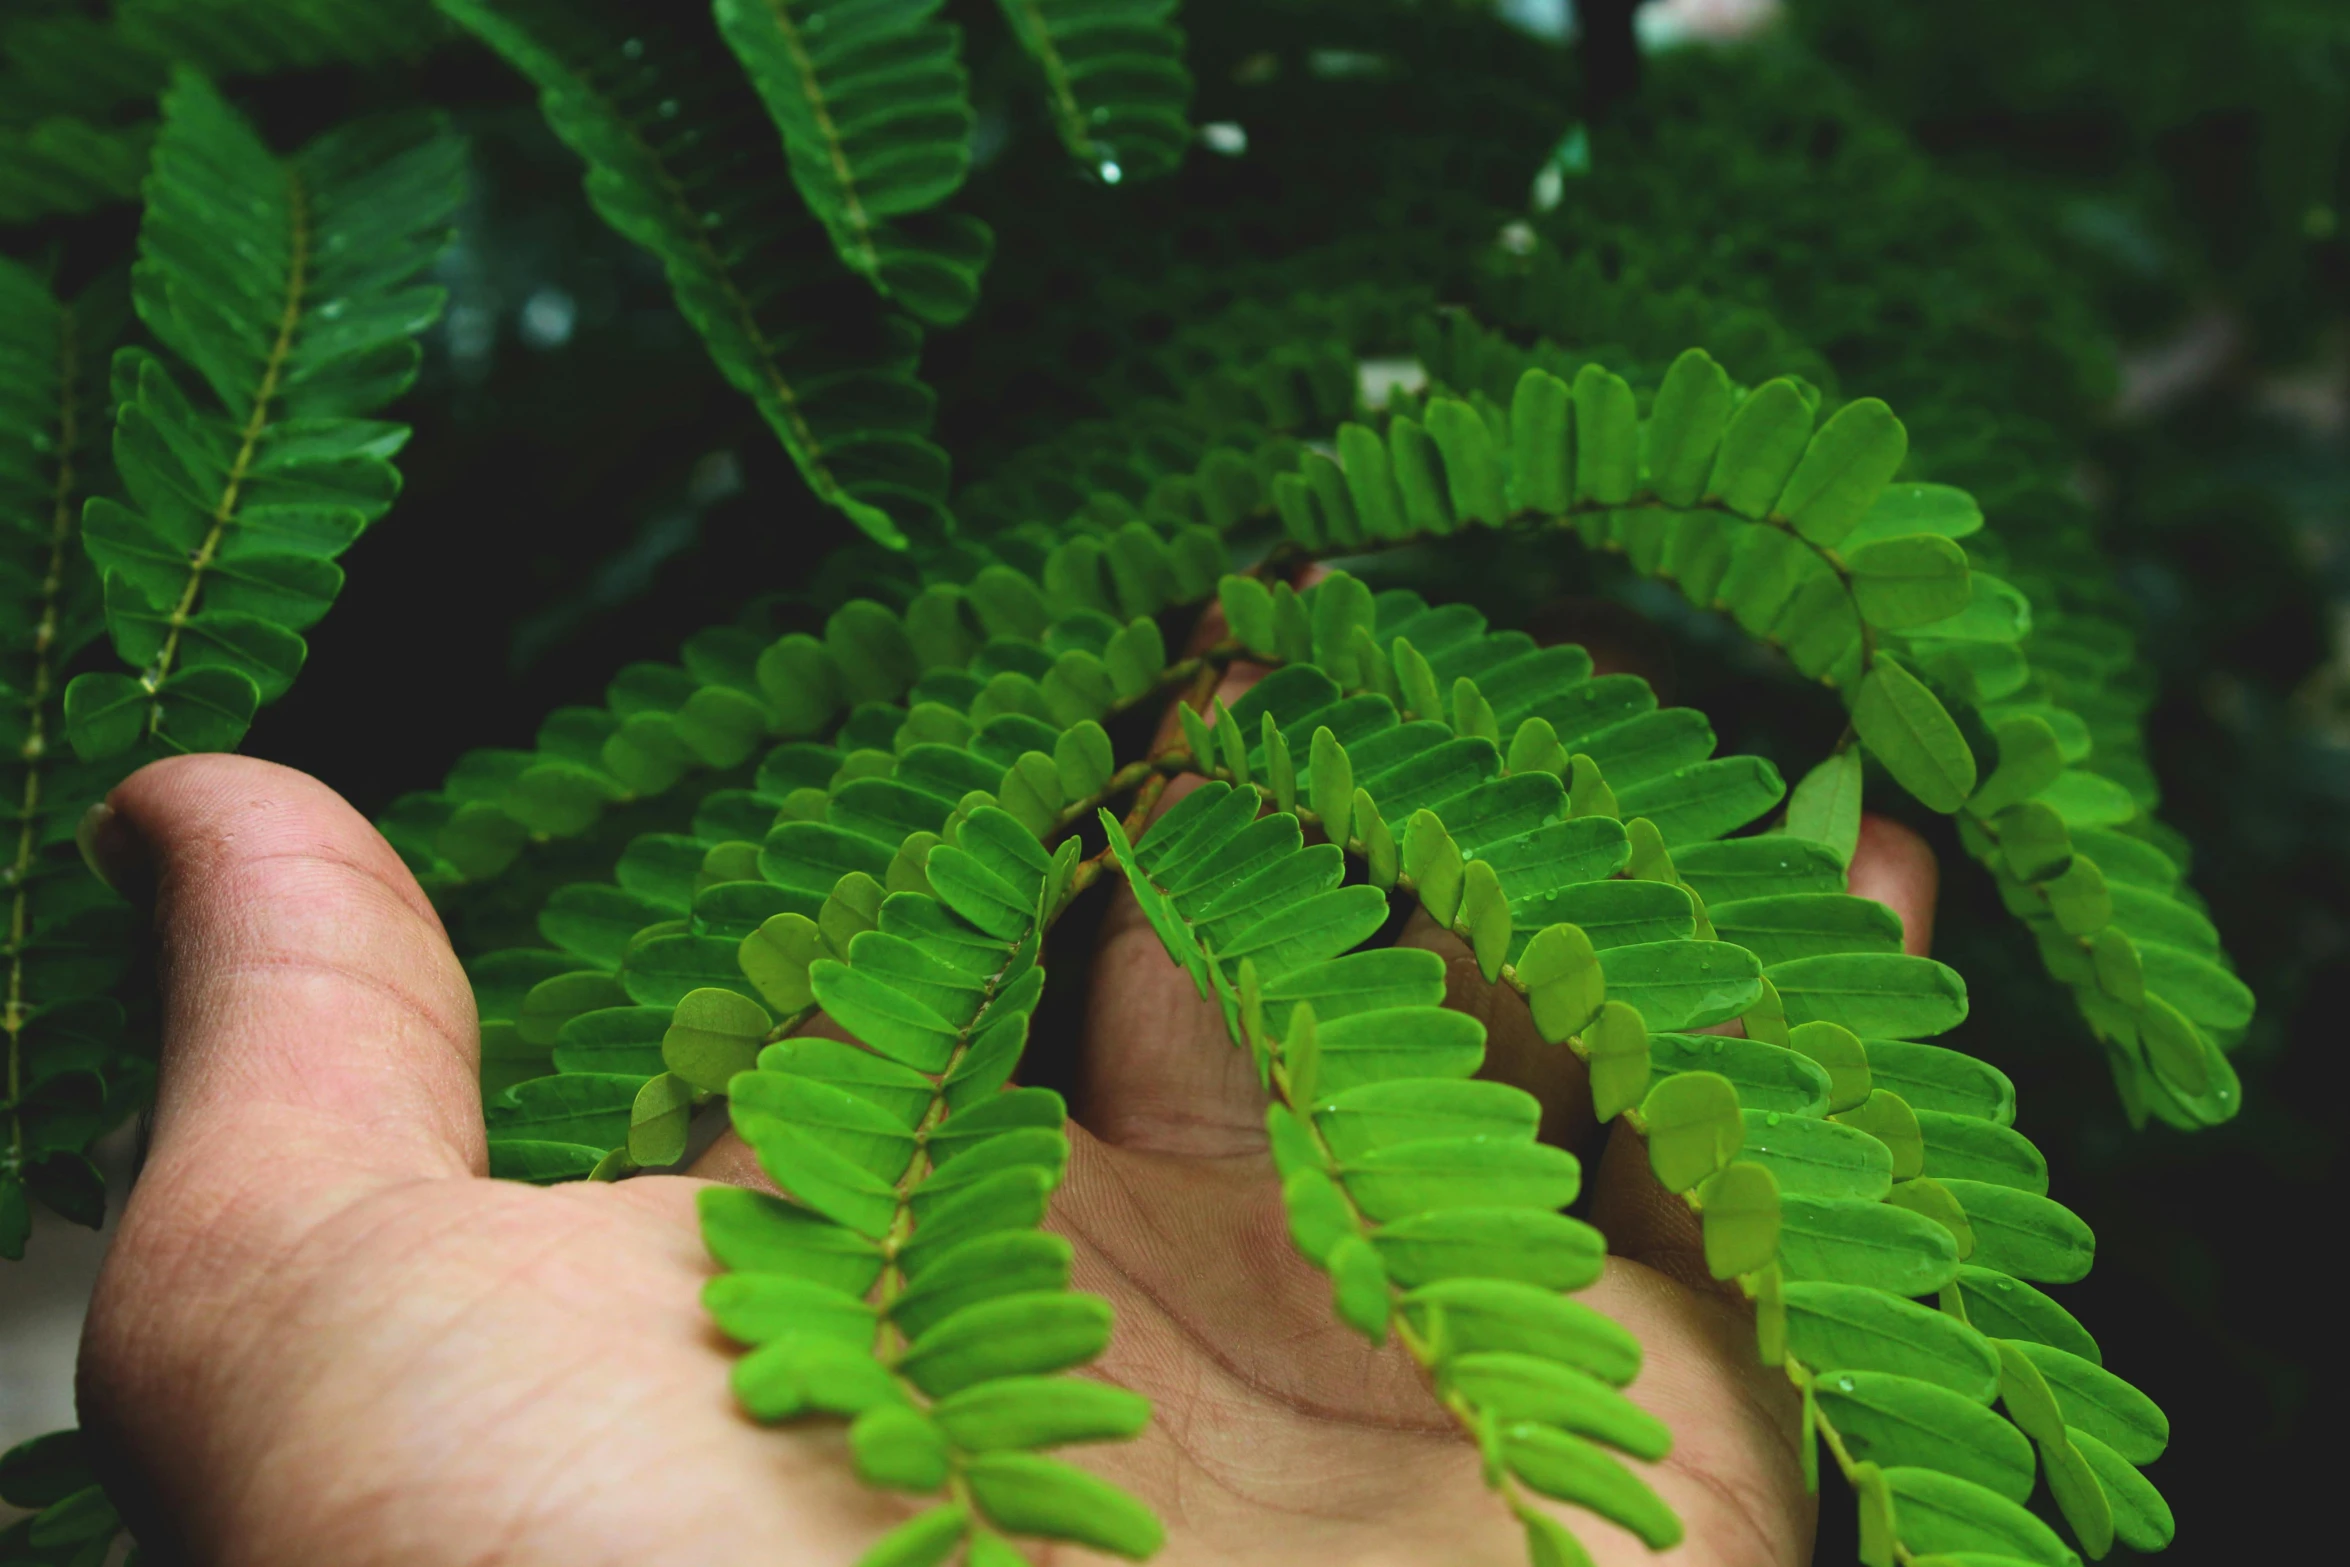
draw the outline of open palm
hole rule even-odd
[[[764,1184],[730,1136],[686,1176],[542,1189],[486,1180],[470,992],[428,903],[386,843],[315,780],[256,761],[201,756],[151,766],[118,789],[100,847],[152,876],[166,996],[166,1055],[149,1160],[99,1286],[82,1357],[81,1406],[152,1560],[249,1564],[848,1563],[905,1508],[853,1480],[838,1428],[761,1429],[739,1414],[728,1391],[729,1354],[696,1299],[709,1272],[692,1200],[705,1178]],[[1151,1397],[1157,1414],[1138,1442],[1083,1457],[1148,1500],[1169,1523],[1168,1563],[1502,1563],[1523,1559],[1518,1531],[1481,1485],[1476,1462],[1400,1350],[1374,1351],[1331,1318],[1325,1279],[1293,1254],[1266,1153],[1254,1076],[1129,905],[1108,915],[1096,959],[1070,1170],[1049,1221],[1077,1245],[1076,1284],[1112,1300],[1120,1329],[1098,1372]],[[1647,1477],[1687,1523],[1688,1540],[1664,1559],[1589,1514],[1571,1520],[1599,1561],[1767,1564],[1805,1560],[1811,1529],[1782,1381],[1760,1375],[1743,1312],[1703,1281],[1687,1221],[1620,1136],[1593,1174],[1596,1218],[1618,1256],[1586,1298],[1643,1340],[1647,1363],[1631,1394],[1674,1429],[1674,1454]],[[1579,1084],[1532,1041],[1520,1004],[1455,963],[1456,1001],[1487,1016],[1496,1067],[1545,1097],[1548,1130],[1575,1130]],[[1931,899],[1929,865],[1895,864],[1890,900]]]

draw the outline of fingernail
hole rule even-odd
[[[118,894],[134,902],[142,900],[151,877],[144,843],[105,799],[91,805],[80,818],[74,837],[84,862],[97,877]]]

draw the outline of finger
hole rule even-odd
[[[292,770],[245,757],[213,755],[175,758],[146,767],[115,788],[91,834],[101,863],[140,865],[152,888],[163,1004],[163,1050],[148,1169],[149,1184],[167,1169],[234,1170],[270,1160],[281,1186],[316,1197],[358,1184],[482,1172],[486,1165],[477,1073],[478,1039],[472,994],[433,909],[398,856],[365,819],[322,783]]]
[[[1250,1058],[1229,1038],[1219,1008],[1201,996],[1189,973],[1172,961],[1123,882],[1113,889],[1095,947],[1080,1056],[1081,1082],[1077,1114],[1086,1129],[1101,1142],[1133,1150],[1204,1157],[1254,1154],[1265,1147],[1265,1100]]]
[[[1690,1288],[1711,1291],[1721,1288],[1705,1267],[1700,1225],[1684,1200],[1660,1186],[1650,1165],[1646,1140],[1619,1119],[1611,1128],[1592,1183],[1591,1222],[1607,1237],[1609,1253],[1637,1261]]]
[[[1645,1140],[1620,1122],[1612,1129],[1593,1184],[1592,1221],[1608,1238],[1610,1252],[1637,1260],[1692,1288],[1719,1289],[1704,1265],[1701,1229],[1685,1201],[1660,1187],[1649,1164]],[[1931,945],[1939,865],[1930,847],[1915,832],[1885,817],[1866,815],[1847,878],[1852,893],[1885,903],[1902,919],[1905,951],[1922,956]]]
[[[1219,1008],[1202,996],[1189,975],[1170,958],[1123,881],[1114,887],[1097,936],[1080,1047],[1077,1115],[1090,1135],[1105,1143],[1134,1150],[1204,1157],[1246,1155],[1264,1148],[1264,1096],[1248,1056],[1232,1044]],[[1269,671],[1262,665],[1236,660],[1222,674],[1210,701],[1234,702]],[[1214,645],[1226,635],[1221,606],[1210,605],[1190,641],[1193,652]],[[1204,782],[1189,774],[1170,781],[1146,817],[1146,826]],[[1153,742],[1153,755],[1181,743],[1178,703],[1168,706]]]
[[[1543,1106],[1538,1136],[1546,1143],[1573,1149],[1587,1137],[1594,1125],[1588,1068],[1572,1048],[1545,1040],[1535,1028],[1527,1001],[1509,984],[1487,984],[1473,955],[1458,936],[1437,926],[1424,909],[1414,909],[1396,944],[1427,949],[1446,959],[1446,1007],[1476,1017],[1486,1030],[1485,1055],[1477,1076],[1511,1085],[1533,1095]]]
[[[1931,847],[1917,833],[1891,818],[1871,814],[1862,816],[1859,838],[1848,873],[1848,890],[1856,896],[1874,899],[1891,908],[1902,919],[1905,951],[1913,955],[1925,956],[1931,949],[1939,882],[1938,861]]]

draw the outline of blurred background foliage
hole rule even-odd
[[[2342,1027],[2322,998],[2350,990],[2350,7],[2339,0],[1987,0],[1593,5],[1586,29],[1645,40],[1638,67],[1587,47],[1567,6],[1532,0],[1189,0],[1184,13],[1204,135],[1176,177],[1115,190],[1079,181],[1057,156],[1000,27],[966,27],[978,124],[968,204],[999,236],[978,313],[924,356],[961,485],[1072,423],[1130,412],[1246,342],[1407,296],[1505,313],[1514,274],[1579,267],[1589,319],[1547,325],[1639,360],[1698,310],[1718,355],[1887,397],[1988,505],[2044,482],[2087,511],[2142,635],[2153,765],[2216,921],[2262,1004],[2243,1051],[2244,1114],[2203,1133],[2128,1129],[2095,1051],[1989,886],[1947,840],[1941,950],[1973,983],[1972,1046],[2014,1075],[2060,1192],[2098,1228],[2101,1260],[2077,1307],[2171,1413],[2178,1440],[2159,1472],[2191,1556],[2281,1547],[2315,1522],[2334,1446],[2330,1194],[2341,1180]],[[436,780],[463,749],[520,742],[546,713],[764,594],[779,625],[840,593],[867,556],[809,573],[850,531],[808,495],[752,410],[714,375],[653,261],[602,226],[521,80],[414,0],[377,0],[365,29],[258,56],[227,4],[13,0],[0,13],[0,159],[27,181],[60,114],[120,146],[124,178],[67,214],[19,224],[0,174],[0,249],[49,265],[68,288],[128,248],[142,135],[165,58],[203,59],[283,146],[363,109],[426,100],[446,107],[473,144],[473,190],[441,278],[452,300],[402,415],[416,425],[398,512],[346,557],[351,581],[291,697],[261,715],[246,748],[323,776],[369,813]],[[1599,599],[1683,701],[1711,712],[1728,748],[1816,756],[1820,721],[1747,646],[1579,553],[1542,578],[1484,552],[1390,564],[1447,578],[1517,619]],[[90,46],[99,28],[147,43],[140,51]]]

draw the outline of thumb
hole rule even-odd
[[[279,1185],[319,1197],[418,1176],[479,1174],[486,1161],[477,1082],[478,1035],[470,990],[433,909],[397,855],[368,822],[326,786],[299,772],[250,758],[199,754],[150,764],[117,787],[86,830],[94,855],[118,884],[152,890],[163,1006],[163,1051],[147,1178],[158,1185],[167,1172],[219,1172],[266,1160],[279,1165]]]

